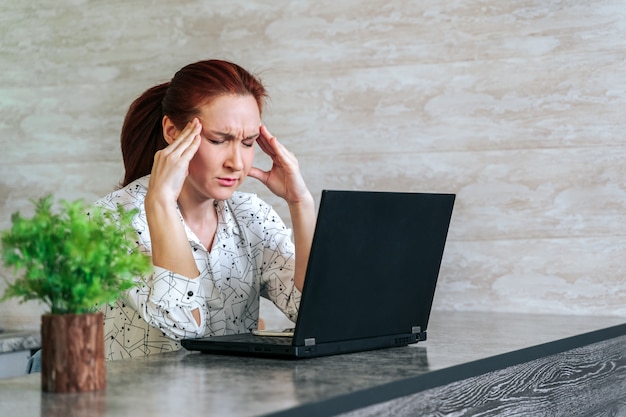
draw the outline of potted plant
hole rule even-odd
[[[137,211],[126,211],[119,205],[116,211],[86,206],[80,199],[73,202],[61,200],[58,212],[53,211],[53,196],[49,195],[33,202],[35,211],[31,218],[25,218],[18,211],[11,216],[11,228],[2,232],[2,259],[6,267],[13,270],[17,278],[9,282],[2,299],[17,298],[22,302],[38,300],[49,306],[50,312],[42,315],[41,329],[42,345],[42,390],[50,392],[78,392],[104,389],[106,384],[103,331],[103,316],[97,307],[112,302],[133,285],[133,277],[148,272],[150,268],[150,258],[138,252],[131,238],[135,232],[130,222]]]

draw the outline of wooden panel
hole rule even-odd
[[[382,416],[389,417],[412,416],[561,416],[626,416],[626,398],[623,393],[626,382],[626,336],[617,338],[492,372],[356,411],[342,414],[341,417],[369,417]]]

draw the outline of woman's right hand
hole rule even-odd
[[[180,214],[177,209],[177,202],[189,170],[189,163],[199,148],[201,125],[198,119],[193,119],[180,133],[165,116],[164,121],[164,136],[169,145],[155,154],[148,190],[144,202],[145,211],[152,245],[152,264],[192,279],[198,276],[199,272],[189,245],[188,239],[180,220]],[[199,312],[194,310],[193,315],[199,325],[200,321]]]
[[[195,117],[167,147],[155,153],[149,186],[149,192],[156,198],[174,202],[177,200],[189,171],[189,164],[199,147],[201,139],[200,134],[202,127],[200,121]]]

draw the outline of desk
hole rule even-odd
[[[461,400],[471,397],[483,405],[487,402],[474,392],[480,377],[492,382],[489,375],[496,375],[500,383],[491,386],[483,396],[497,397],[496,391],[519,374],[518,366],[543,360],[546,364],[563,362],[565,367],[556,369],[556,380],[583,375],[569,361],[573,358],[581,362],[585,370],[596,376],[588,382],[617,387],[621,398],[626,377],[626,319],[616,318],[518,315],[512,314],[439,312],[434,311],[428,331],[429,339],[414,346],[295,361],[210,355],[183,351],[107,363],[107,391],[81,394],[47,394],[40,391],[40,375],[36,374],[0,381],[0,414],[10,416],[121,416],[150,417],[179,415],[226,416],[320,416],[344,414],[348,416],[409,415],[417,406],[414,401],[418,395],[419,407],[453,410],[452,406],[468,408]],[[580,352],[576,349],[588,349],[596,353]],[[456,404],[445,404],[452,399]],[[617,400],[613,407],[621,406]],[[571,354],[561,357],[568,350]]]

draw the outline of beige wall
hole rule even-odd
[[[117,137],[129,101],[151,85],[167,80],[181,65],[204,58],[225,58],[241,64],[262,76],[273,98],[264,118],[270,130],[298,155],[304,175],[316,199],[323,188],[453,192],[458,195],[435,304],[435,309],[480,310],[626,316],[626,142],[623,135],[626,129],[626,0],[569,0],[337,1],[168,1],[0,0],[0,145],[0,228],[7,228],[11,212],[29,209],[28,200],[53,191],[59,198],[93,200],[109,192],[123,175]],[[35,304],[0,303],[0,327],[37,327],[40,310]],[[244,188],[257,192],[286,215],[284,205],[252,180]]]

